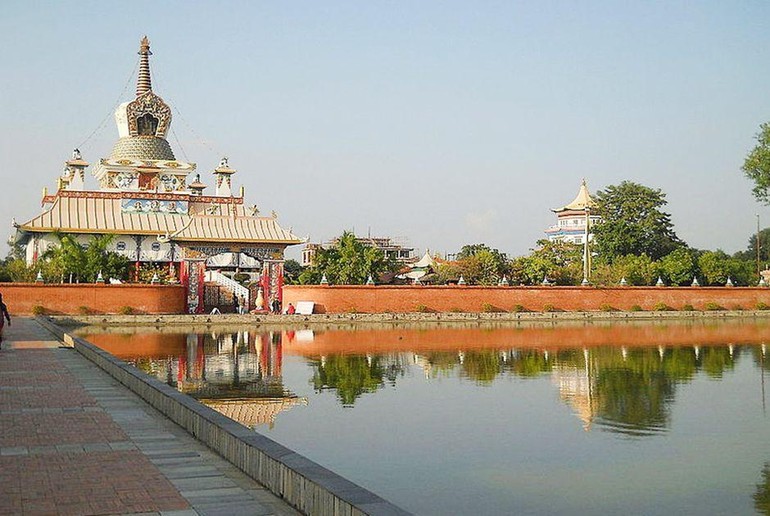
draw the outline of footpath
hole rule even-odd
[[[85,515],[96,514],[158,514],[172,516],[214,515],[298,515],[296,511],[155,410],[73,349],[61,347],[61,343],[33,318],[14,318],[10,327],[6,325],[0,350],[0,515],[37,514]]]

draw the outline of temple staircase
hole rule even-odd
[[[217,306],[225,304],[231,304],[233,295],[241,299],[245,300],[245,306],[249,307],[249,289],[221,273],[217,271],[210,270],[206,270],[204,278],[207,289],[207,298],[206,302],[207,306]],[[227,292],[225,303],[211,299],[208,293],[208,285],[217,285],[219,292],[218,298],[222,299],[222,290]]]

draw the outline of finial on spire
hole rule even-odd
[[[137,81],[136,96],[138,97],[147,92],[152,90],[149,63],[149,55],[151,55],[149,39],[145,35],[140,42],[140,51],[139,49],[140,61]]]
[[[150,50],[150,43],[148,37],[145,35],[140,42],[140,49],[139,54],[147,54],[152,55],[151,51]]]

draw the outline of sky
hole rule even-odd
[[[628,180],[664,191],[677,235],[696,249],[744,250],[758,223],[770,227],[770,208],[757,203],[740,168],[762,123],[770,119],[770,3],[763,1],[638,2],[506,1],[382,1],[52,2],[4,0],[0,22],[4,69],[0,77],[0,153],[5,187],[0,190],[0,238],[13,235],[12,220],[25,221],[39,213],[43,187],[53,191],[65,162],[77,146],[90,164],[108,156],[118,136],[113,117],[116,106],[134,97],[139,40],[146,34],[151,41],[153,90],[173,107],[171,144],[178,159],[195,162],[204,182],[213,186],[212,170],[224,155],[238,172],[232,180],[264,214],[277,211],[281,225],[314,242],[329,240],[347,229],[363,235],[398,237],[421,252],[456,253],[463,244],[484,243],[514,256],[527,254],[555,221],[552,210],[573,200],[584,177],[592,192]],[[88,176],[87,187],[96,189],[96,180]],[[287,256],[300,255],[298,245]]]

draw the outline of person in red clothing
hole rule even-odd
[[[290,302],[287,308],[287,312],[285,312],[289,315],[291,315],[295,314],[296,310],[293,304],[291,303]]]

